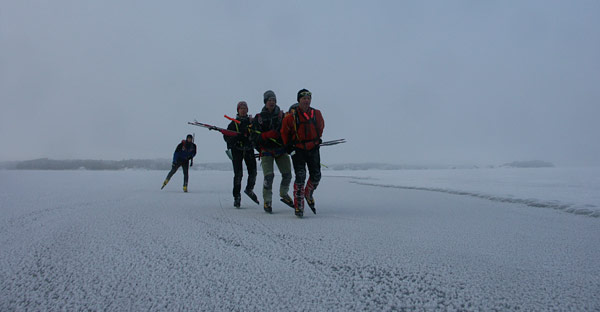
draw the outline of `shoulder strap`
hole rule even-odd
[[[310,111],[310,116],[306,113],[302,113],[307,120],[303,122],[299,120],[299,116],[300,112],[298,110],[294,110],[293,112],[294,120],[294,129],[296,133],[296,137],[299,141],[298,131],[300,127],[301,123],[305,125],[312,124],[318,136],[319,134],[320,130],[317,124],[315,110],[311,108]],[[304,141],[300,141],[300,143],[305,143],[311,141],[316,141],[314,140],[302,140]]]

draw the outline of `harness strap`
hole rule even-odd
[[[310,115],[306,112],[302,112],[307,121],[300,121],[298,113],[298,109],[294,109],[293,113],[295,121],[294,124],[294,130],[296,134],[296,144],[303,144],[305,149],[307,149],[306,143],[313,142],[319,142],[319,130],[317,126],[316,118],[315,116],[314,109],[310,108]],[[305,125],[304,130],[306,135],[306,125],[309,124],[313,125],[315,131],[318,137],[314,139],[300,140],[298,132],[299,125],[303,124]]]

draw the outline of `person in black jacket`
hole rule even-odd
[[[282,122],[284,114],[276,104],[277,100],[274,92],[268,89],[263,96],[265,105],[261,112],[254,117],[251,130],[253,144],[260,153],[262,170],[264,175],[263,192],[264,210],[268,213],[272,213],[272,188],[274,177],[274,163],[276,164],[282,176],[279,192],[280,200],[289,206],[293,208],[293,200],[288,194],[292,176],[291,173],[291,163],[290,158],[284,147],[280,132]]]
[[[193,136],[190,134],[188,134],[185,140],[178,144],[174,152],[171,171],[168,174],[161,188],[162,189],[165,187],[171,178],[176,172],[181,165],[183,172],[184,176],[183,191],[187,193],[188,177],[188,170],[189,166],[193,166],[193,158],[196,154],[196,146],[193,142]]]
[[[240,133],[236,136],[223,136],[231,156],[234,172],[233,187],[234,207],[239,208],[241,204],[241,183],[243,175],[243,162],[245,162],[247,167],[248,175],[247,183],[244,192],[255,202],[259,204],[256,194],[253,191],[255,184],[257,173],[257,166],[253,146],[249,138],[250,134],[248,129],[252,121],[252,117],[248,115],[248,107],[246,101],[240,101],[237,105],[237,113],[236,120],[232,120],[227,129]]]

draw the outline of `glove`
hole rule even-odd
[[[193,165],[193,158],[191,158],[190,161],[190,167],[194,166]]]
[[[261,136],[263,140],[274,139],[278,138],[278,132],[274,130],[270,130],[270,131],[265,132],[261,134]]]

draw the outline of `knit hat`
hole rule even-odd
[[[193,135],[192,134],[188,134],[186,137],[186,140],[190,138],[193,140]]]
[[[276,97],[275,93],[271,90],[267,90],[264,94],[263,96],[264,100],[263,101],[266,105],[267,100],[269,100],[271,98],[275,99],[276,102]]]
[[[297,101],[301,100],[299,99],[305,96],[309,96],[311,97],[312,95],[310,91],[306,89],[302,89],[298,91],[297,96]]]
[[[246,107],[244,108],[248,109],[248,106],[246,102],[244,101],[240,101],[239,103],[238,101],[237,108],[236,110],[239,111],[240,107]]]

